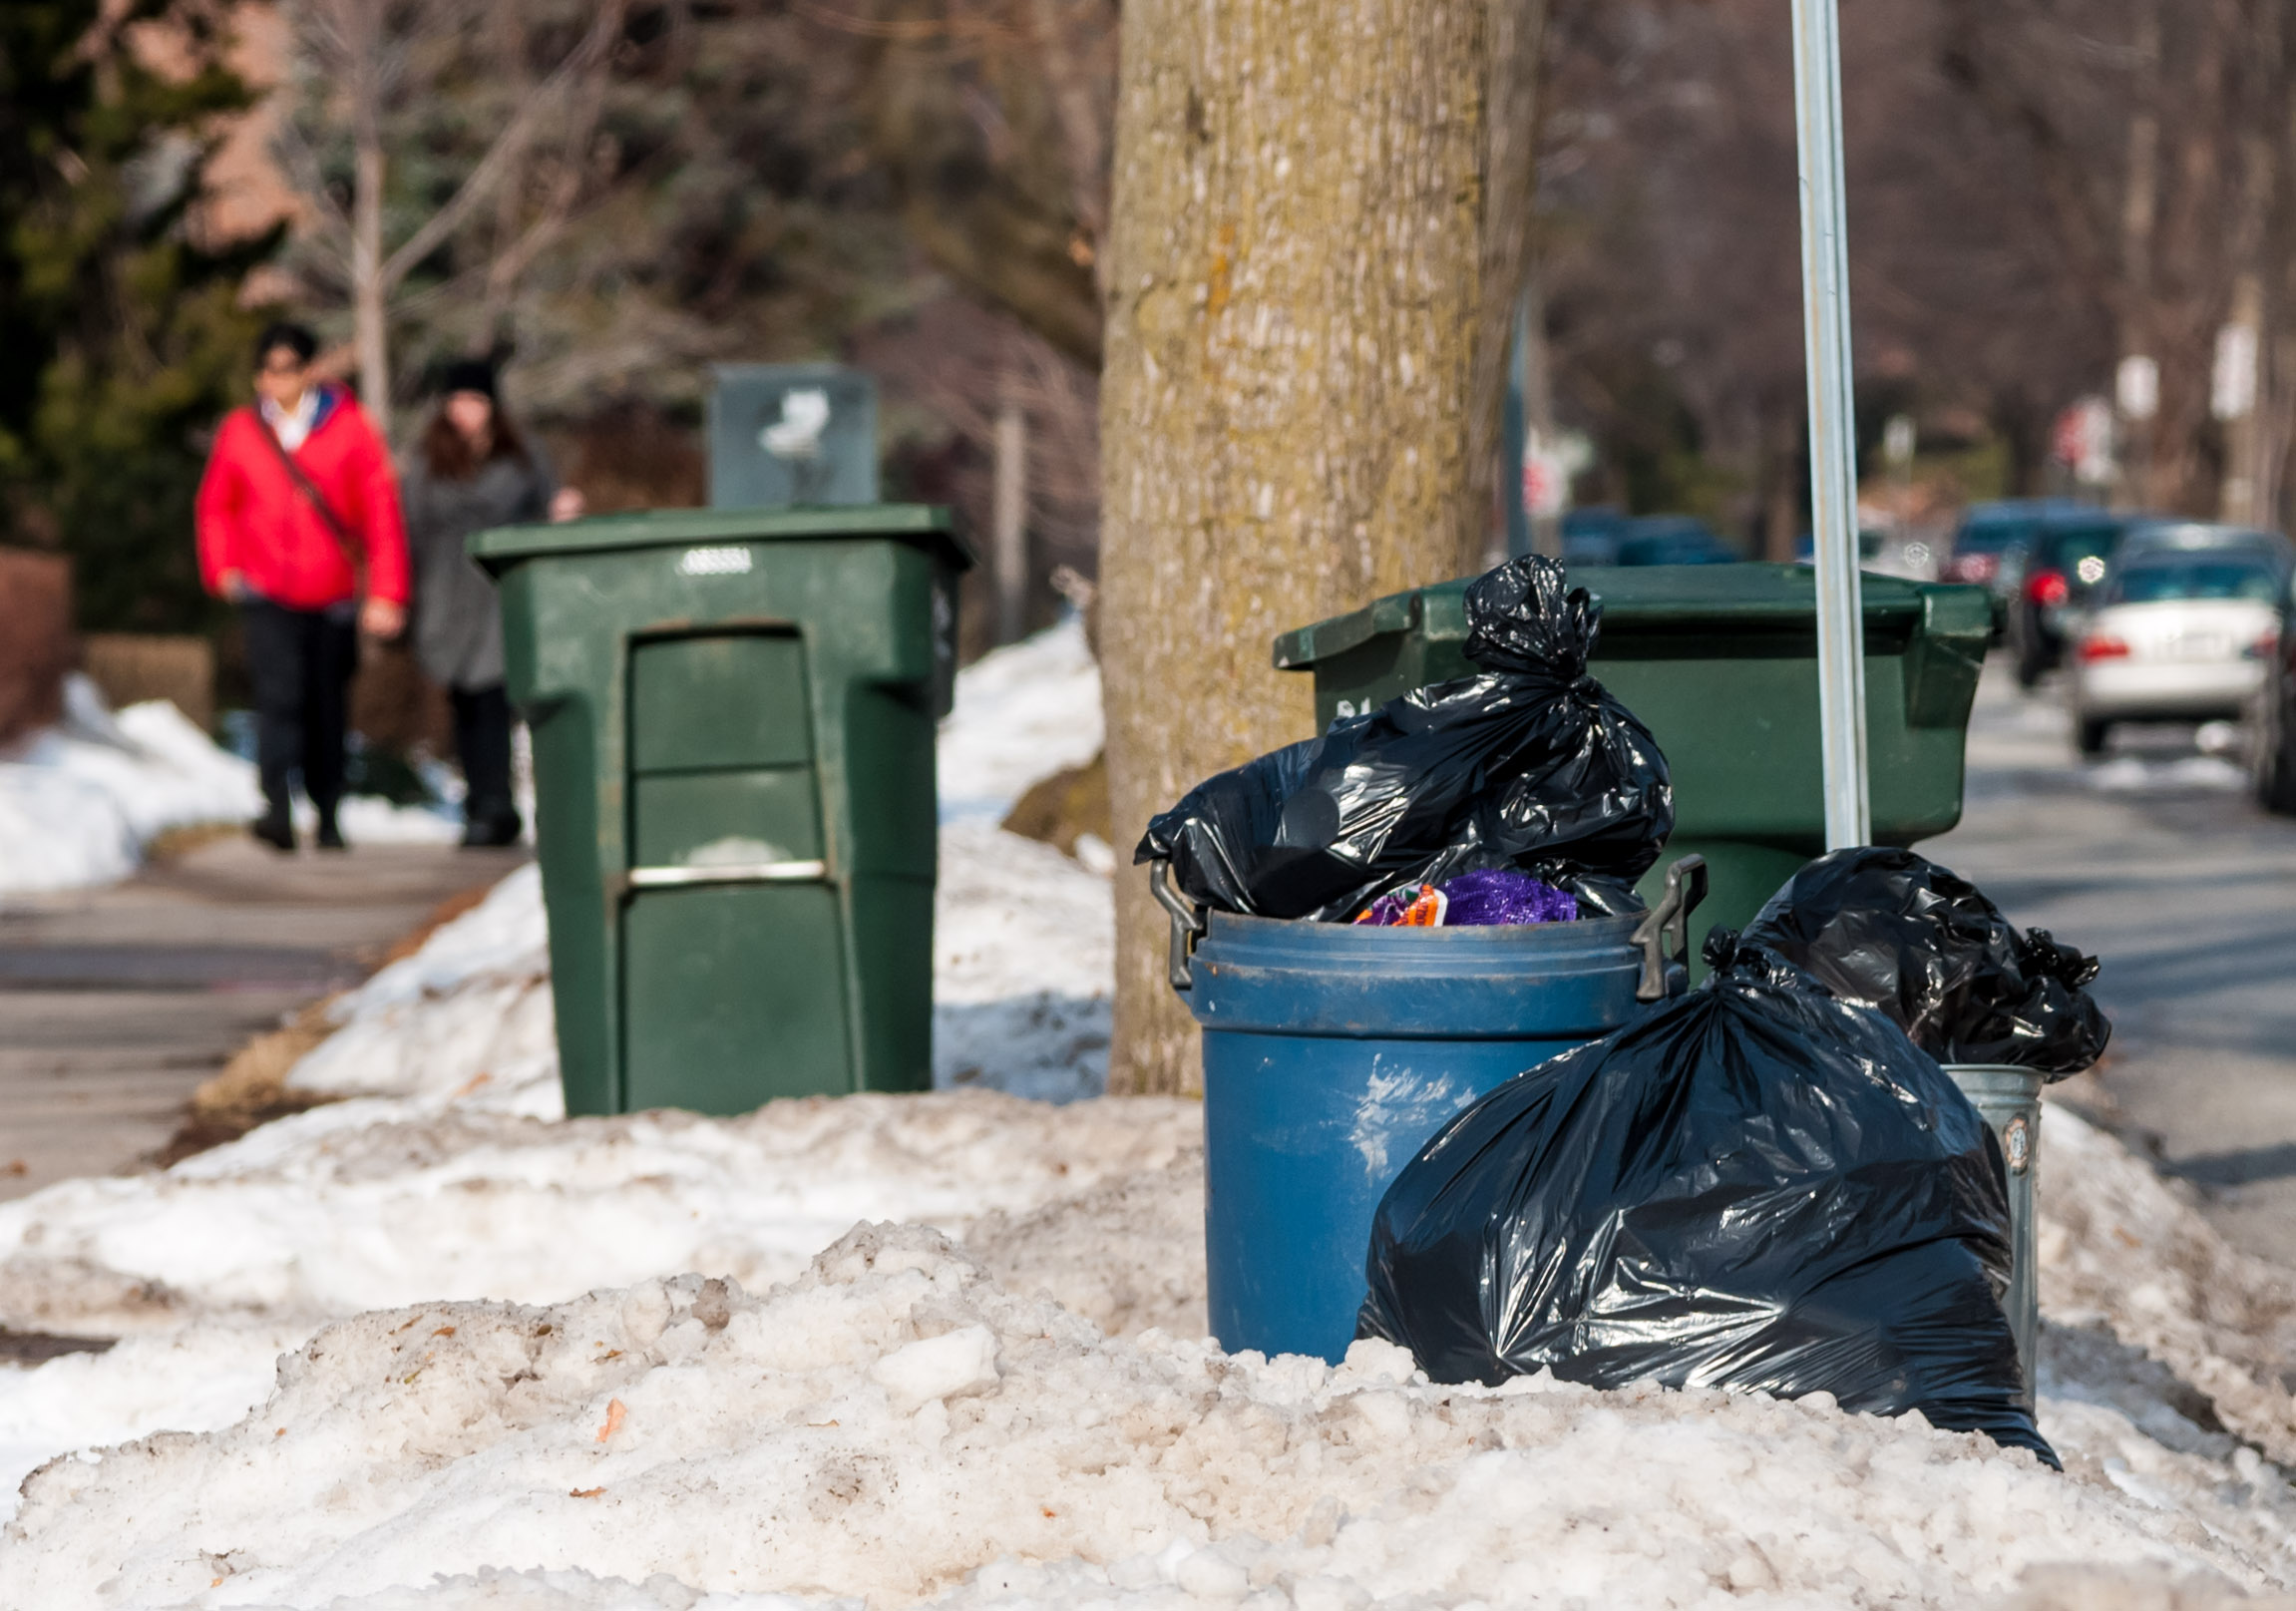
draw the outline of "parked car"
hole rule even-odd
[[[2262,663],[2261,684],[2251,714],[2253,779],[2257,801],[2266,811],[2296,817],[2296,579],[2282,587],[2272,634],[2259,642]]]
[[[2028,541],[2043,520],[2052,517],[2078,517],[2086,511],[2081,504],[2069,499],[2027,499],[1995,501],[1973,505],[1965,512],[1939,576],[1945,582],[1996,586],[2005,553]]]
[[[1736,564],[1739,556],[1703,522],[1693,517],[1655,516],[1629,520],[1620,535],[1613,564],[1627,566]]]
[[[1875,563],[1883,558],[1889,546],[1889,535],[1879,528],[1861,528],[1859,534],[1860,570],[1878,570]],[[1813,564],[1815,556],[1815,534],[1805,531],[1798,537],[1795,551],[1797,564]]]
[[[2062,663],[2066,641],[2096,589],[2105,580],[2110,561],[2135,520],[2131,517],[2085,512],[2079,515],[2049,515],[2037,523],[2028,537],[2003,553],[1999,575],[2008,589],[2004,629],[2020,686],[2031,690],[2044,673]]]
[[[2296,547],[2281,533],[2211,522],[2165,519],[2152,519],[2133,524],[2114,557],[2115,565],[2133,565],[2153,556],[2182,554],[2200,551],[2238,551],[2259,554],[2280,565],[2296,564]]]
[[[1616,563],[1619,542],[1629,522],[1619,510],[1603,506],[1572,509],[1561,518],[1560,529],[1565,567],[1607,566]]]
[[[2113,723],[2124,720],[2205,720],[2240,717],[2261,693],[2267,659],[2278,643],[2279,607],[2290,583],[2286,557],[2260,546],[2233,544],[2213,547],[2200,545],[2127,557],[2110,566],[2074,642],[2069,697],[2078,748],[2083,755],[2102,754]]]

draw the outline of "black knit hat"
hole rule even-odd
[[[445,365],[440,372],[440,392],[445,395],[461,392],[476,392],[492,399],[497,398],[497,372],[493,361],[480,358],[455,360]]]

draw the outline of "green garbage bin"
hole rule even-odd
[[[933,911],[937,840],[935,732],[955,689],[955,578],[970,561],[941,508],[879,507],[663,511],[480,533],[469,552],[502,583],[509,694],[531,725],[562,1075],[570,1113],[614,1113],[661,1106],[734,1114],[781,1095],[930,1087]]]
[[[1650,727],[1670,760],[1678,823],[1664,863],[1691,852],[1706,857],[1712,883],[1693,938],[1694,960],[1709,928],[1741,926],[1793,871],[1824,849],[1813,573],[1806,565],[1745,565],[1574,569],[1570,575],[1603,604],[1602,633],[1591,671]],[[1961,813],[1966,726],[1992,622],[1985,589],[1863,577],[1869,789],[1874,842],[1904,846],[1953,828]],[[1318,724],[1365,710],[1413,687],[1472,673],[1465,655],[1464,580],[1390,596],[1358,610],[1286,633],[1274,643],[1277,667],[1314,673]],[[1656,902],[1663,874],[1655,868],[1642,893]]]

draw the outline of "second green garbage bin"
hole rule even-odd
[[[471,554],[502,583],[510,695],[531,724],[558,1036],[569,1112],[595,1114],[668,1106],[734,1114],[778,1095],[930,1087],[933,903],[937,852],[935,731],[955,688],[955,577],[969,561],[940,508],[881,506],[837,509],[667,511],[497,531],[472,539]]]
[[[1706,858],[1712,885],[1693,938],[1693,964],[1708,928],[1741,926],[1801,863],[1824,851],[1813,573],[1807,566],[1748,565],[1573,569],[1571,579],[1603,604],[1602,636],[1590,670],[1652,729],[1671,766],[1678,817],[1666,860],[1694,852]],[[1869,794],[1874,843],[1906,846],[1954,827],[1961,813],[1966,726],[1991,628],[1990,605],[1984,589],[1863,577]],[[1383,598],[1361,609],[1284,634],[1274,644],[1277,667],[1314,672],[1318,726],[1370,708],[1413,687],[1474,672],[1465,655],[1464,580]],[[1642,893],[1657,902],[1656,871]]]

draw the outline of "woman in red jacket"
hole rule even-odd
[[[301,324],[277,323],[257,342],[256,404],[231,411],[219,430],[196,500],[196,526],[202,578],[207,590],[239,606],[257,713],[258,764],[267,810],[250,827],[255,837],[285,852],[296,848],[289,810],[290,775],[298,772],[318,815],[317,846],[343,849],[335,814],[342,790],[348,685],[356,664],[358,631],[394,638],[404,625],[409,567],[399,500],[387,448],[347,390],[309,374],[316,338]]]

